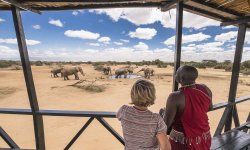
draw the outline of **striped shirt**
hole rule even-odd
[[[123,105],[119,110],[117,113],[117,117],[119,121],[121,121],[125,143],[125,150],[158,150],[160,149],[157,141],[156,135],[159,133],[166,133],[167,129],[165,123],[159,114],[154,113],[148,110],[142,111],[137,109],[132,106]]]

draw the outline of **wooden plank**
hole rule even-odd
[[[35,112],[39,111],[39,107],[36,94],[33,78],[32,72],[29,59],[26,42],[24,31],[21,18],[20,9],[14,6],[12,6],[12,13],[15,30],[20,54],[24,77],[25,77],[25,81],[29,99],[30,104],[32,112],[33,112],[33,119],[34,128],[36,144],[36,149],[45,149],[44,129],[43,124],[43,119],[41,115],[38,115],[34,113]]]
[[[222,147],[219,148],[219,150],[240,150],[246,148],[249,144],[250,146],[250,134],[245,133],[245,134],[241,136],[227,144],[226,144]]]
[[[30,7],[24,5],[15,0],[0,0],[1,1],[9,4],[22,9],[33,12],[39,14],[41,14],[41,11],[34,9]]]
[[[11,147],[9,148],[15,149],[19,149],[19,147],[14,141],[2,128],[1,126],[0,129],[0,135],[5,142]]]
[[[248,23],[250,22],[250,17],[243,17],[245,18],[236,19],[238,20],[229,21],[225,21],[220,24],[220,26],[226,26],[239,24]]]
[[[175,79],[175,75],[177,70],[180,66],[181,60],[181,54],[182,40],[182,36],[183,20],[183,2],[179,2],[177,5],[176,10],[176,31],[175,48],[174,61],[174,65],[173,80],[173,84],[172,91],[177,91],[178,89],[178,84]]]
[[[234,131],[230,131],[223,133],[225,134],[219,135],[217,136],[212,139],[212,144],[210,149],[212,150],[217,149],[223,148],[225,145],[228,145],[233,142],[236,141],[241,142],[237,140],[244,136],[246,136],[250,138],[250,135],[245,133],[245,132],[240,131],[236,130],[232,130]],[[249,140],[248,142],[250,142]],[[229,150],[228,148],[227,150]]]
[[[230,87],[229,93],[228,102],[234,102],[236,97],[237,88],[239,76],[241,60],[242,58],[243,48],[245,39],[246,29],[246,24],[240,24],[239,26],[237,39],[236,46],[235,54],[234,59],[232,70],[231,82]],[[225,131],[231,130],[232,120],[233,111],[236,111],[237,114],[237,109],[232,109],[229,114],[228,118],[225,124]],[[239,122],[238,119],[237,122]]]

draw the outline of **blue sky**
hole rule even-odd
[[[53,12],[45,12],[41,15],[28,12],[22,12],[23,23],[27,40],[29,53],[31,60],[43,60],[56,61],[60,60],[71,61],[105,61],[109,60],[122,61],[136,61],[160,59],[166,61],[173,61],[174,52],[175,30],[175,9],[164,13],[155,8],[126,8],[122,9],[110,9],[88,10]],[[235,42],[237,35],[237,28],[232,26],[220,28],[219,22],[206,18],[186,12],[184,11],[183,46],[182,60],[189,61],[200,61],[204,59],[214,59],[221,61],[229,59],[233,60],[233,53],[235,49]],[[13,24],[12,17],[10,12],[0,12],[0,59],[19,59]],[[247,32],[243,56],[243,60],[250,60],[250,32]]]

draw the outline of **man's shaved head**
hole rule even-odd
[[[196,80],[198,76],[198,72],[196,68],[191,66],[185,66],[187,65],[180,67],[179,67],[176,73],[176,76],[175,77],[177,82],[181,84],[182,85],[186,85],[195,83],[195,79]]]

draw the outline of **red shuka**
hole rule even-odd
[[[210,103],[211,105],[211,100],[207,93],[206,89],[202,86],[197,84],[195,88],[189,87],[185,87],[181,89],[183,90],[185,97],[185,108],[181,118],[182,126],[183,124],[184,134],[187,140],[187,146],[189,150],[209,150],[211,145],[211,141],[209,130],[210,130],[207,113],[209,109]],[[205,132],[209,134],[209,137],[205,134]]]

